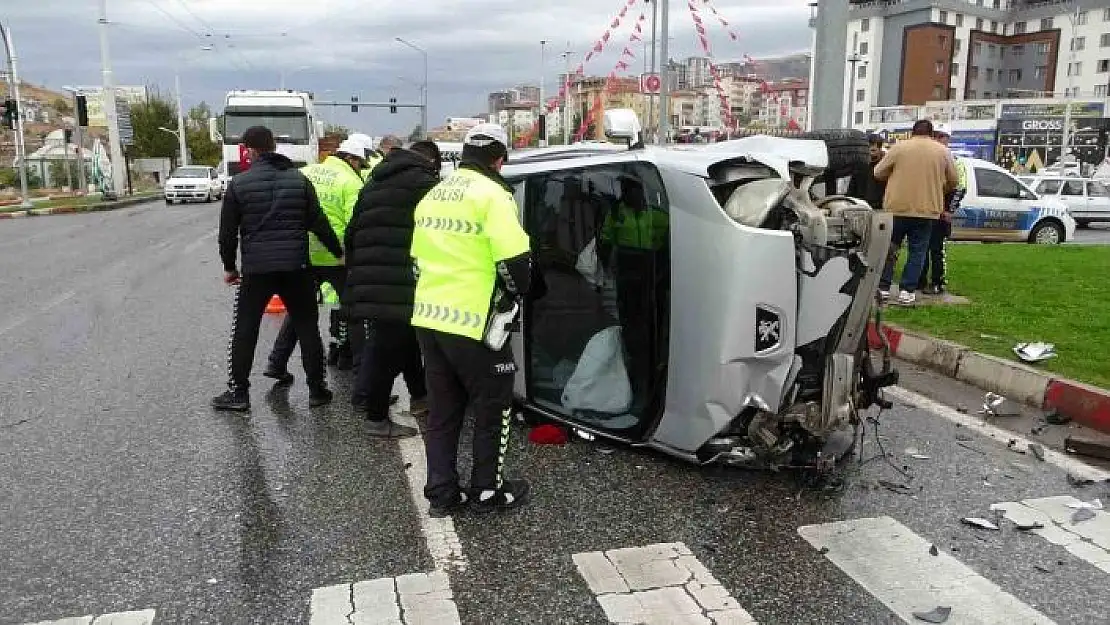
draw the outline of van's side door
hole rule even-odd
[[[1012,176],[1004,172],[982,167],[973,167],[974,187],[968,193],[955,220],[953,238],[967,240],[1008,241],[1024,241],[1032,224],[1034,217],[1033,206],[1036,201],[1035,196],[1031,193]]]
[[[1072,211],[1073,215],[1079,223],[1085,225],[1092,221],[1110,221],[1110,189],[1102,182],[1095,180],[1090,180],[1086,182],[1087,190],[1087,204],[1083,211]]]

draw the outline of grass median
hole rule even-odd
[[[971,304],[927,306],[910,309],[888,306],[885,319],[892,323],[962,344],[978,351],[1018,361],[1012,350],[1017,342],[1042,341],[1055,344],[1058,357],[1036,364],[1037,368],[1110,389],[1110,246],[1080,245],[1045,246],[1014,244],[953,244],[948,247],[948,278],[950,292],[970,298]]]

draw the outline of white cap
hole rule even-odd
[[[365,135],[360,135],[356,134],[350,136],[338,145],[337,151],[361,158],[366,158],[372,149],[372,144]]]
[[[938,124],[934,127],[934,133],[951,137],[952,133],[951,128],[946,124],[942,123]]]
[[[497,141],[508,150],[509,144],[508,137],[506,132],[500,125],[492,123],[482,123],[471,128],[466,134],[463,141],[464,145],[470,145],[480,147],[485,147]]]
[[[365,147],[365,155],[368,157],[373,150],[374,143],[372,138],[368,135],[361,133],[353,133],[348,136],[348,141],[358,141]]]

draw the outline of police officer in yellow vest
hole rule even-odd
[[[425,439],[428,462],[428,480],[424,491],[434,516],[446,516],[471,502],[480,511],[514,507],[528,501],[529,482],[503,479],[503,465],[509,432],[514,375],[517,370],[506,336],[507,326],[531,285],[531,257],[529,240],[520,223],[511,188],[498,172],[508,156],[508,138],[502,126],[487,123],[475,126],[465,135],[461,167],[433,188],[417,206],[411,251],[417,274],[413,321],[425,361],[429,409]],[[473,463],[469,492],[460,488],[456,465],[463,420],[468,411],[474,416]]]
[[[305,166],[301,171],[311,182],[331,226],[338,238],[342,240],[363,183],[361,171],[371,146],[368,142],[353,135],[342,142],[335,155],[329,156],[321,163]],[[314,235],[309,234],[310,263],[318,286],[328,282],[341,299],[346,279],[346,270],[342,261],[331,254]],[[286,367],[297,342],[297,337],[290,320],[286,318],[280,329],[263,374],[283,384],[290,384],[294,379]],[[346,323],[340,310],[333,308],[331,312],[331,335],[334,339],[329,348],[328,363],[341,369],[349,369],[353,366],[351,348],[347,334]]]

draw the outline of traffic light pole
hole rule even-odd
[[[20,164],[19,168],[22,200],[21,207],[29,212],[33,205],[30,200],[27,170],[27,164],[24,141],[22,116],[17,69],[17,58],[12,40],[10,28],[0,24],[0,37],[2,37],[8,60],[10,88],[16,105],[15,126],[15,140],[16,154]]]

